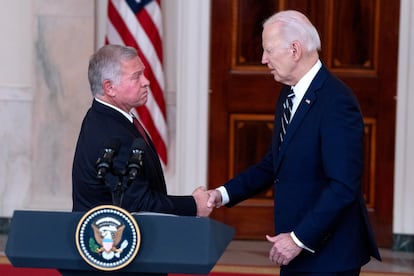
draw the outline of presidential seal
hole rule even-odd
[[[133,261],[137,254],[139,249],[141,240],[139,228],[135,220],[130,213],[123,209],[112,205],[103,205],[94,208],[87,212],[81,219],[78,224],[76,231],[76,243],[77,249],[82,258],[90,265],[98,270],[107,271],[111,271],[118,270],[126,266]]]

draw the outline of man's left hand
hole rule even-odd
[[[267,240],[274,244],[270,250],[269,255],[269,259],[273,262],[279,265],[286,265],[299,254],[303,249],[296,244],[291,237],[289,233],[282,233],[273,237],[266,235]]]

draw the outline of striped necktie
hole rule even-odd
[[[292,109],[293,103],[293,99],[295,96],[293,89],[291,89],[284,103],[283,104],[283,112],[281,120],[280,142],[280,145],[284,140],[284,138],[286,134],[288,125],[290,122]]]

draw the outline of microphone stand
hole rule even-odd
[[[125,171],[113,170],[108,171],[117,179],[113,179],[109,178],[104,175],[98,175],[98,177],[105,186],[111,191],[112,203],[114,205],[120,207],[122,206],[123,199],[124,193],[127,187],[127,185],[125,185],[125,181],[124,177],[125,175]]]
[[[112,199],[113,205],[120,207],[122,206],[123,199],[125,188],[124,181],[125,183],[124,177],[125,173],[124,173],[116,171],[112,173],[119,178],[118,179],[117,183],[112,187]]]

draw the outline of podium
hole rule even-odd
[[[214,266],[234,236],[233,228],[209,218],[176,216],[156,213],[132,214],[139,228],[141,239],[139,250],[136,256],[131,263],[116,272],[120,275],[124,272],[165,273],[208,274]],[[75,238],[76,227],[85,213],[79,212],[28,211],[18,210],[13,214],[6,246],[6,256],[14,267],[50,268],[66,270],[97,271],[94,267],[90,266],[80,255],[77,249]]]

